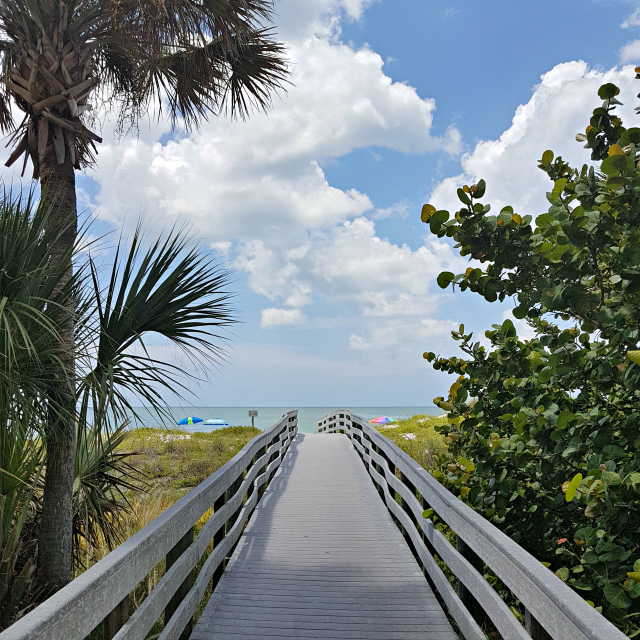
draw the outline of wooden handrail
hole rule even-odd
[[[467,640],[480,640],[486,637],[471,612],[475,603],[492,622],[505,640],[537,640],[547,637],[556,640],[626,640],[626,636],[530,554],[497,528],[450,492],[413,459],[359,416],[345,409],[335,411],[318,421],[318,433],[344,433],[351,439],[387,507],[401,527],[428,576]],[[497,593],[485,579],[478,568],[483,563],[509,588],[526,609],[526,623],[524,628]],[[434,525],[431,519],[421,517],[426,508],[431,509],[454,531],[459,542],[455,548]],[[434,558],[436,553],[463,586],[462,597],[456,593]]]
[[[226,464],[137,533],[30,613],[0,634],[0,640],[82,640],[104,620],[105,636],[119,640],[143,640],[158,618],[165,612],[165,626],[160,638],[164,640],[175,639],[188,635],[191,620],[209,582],[220,570],[241,534],[245,524],[281,462],[297,432],[297,411],[291,411],[275,424],[254,438]],[[168,555],[167,572],[128,620],[123,612],[127,607],[128,594]],[[215,510],[194,540],[190,533],[198,521],[212,506]],[[193,570],[213,539],[215,546],[196,578]]]

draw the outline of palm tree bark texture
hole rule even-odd
[[[210,115],[225,112],[245,118],[253,109],[268,110],[273,92],[284,87],[288,76],[285,52],[270,29],[273,6],[271,0],[21,0],[0,0],[0,60],[1,64],[0,129],[10,134],[11,150],[6,166],[21,162],[22,176],[31,161],[34,180],[40,180],[43,200],[50,209],[49,222],[56,238],[51,247],[51,260],[69,260],[68,273],[72,275],[71,252],[78,232],[74,171],[93,164],[101,138],[86,126],[92,98],[108,113],[116,115],[123,132],[142,117],[153,104],[176,125],[188,130]],[[75,440],[75,375],[73,309],[68,310],[59,332],[65,348],[69,379],[56,382],[50,404],[52,412],[47,440],[44,504],[39,536],[38,563],[42,581],[55,590],[70,581],[72,566],[72,521],[73,459]],[[15,108],[25,114],[19,125],[13,121]]]

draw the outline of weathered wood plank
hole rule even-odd
[[[314,638],[425,639],[455,640],[456,636],[409,549],[381,500],[346,436],[304,435],[291,445],[290,452],[255,511],[225,573],[192,634],[191,639],[250,637]]]

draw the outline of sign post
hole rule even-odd
[[[254,426],[254,420],[258,415],[258,411],[256,410],[249,410],[248,414],[251,419],[251,423],[252,429]]]

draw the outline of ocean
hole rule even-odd
[[[316,422],[336,409],[346,409],[368,420],[384,415],[397,419],[403,419],[417,414],[436,415],[442,414],[442,410],[433,406],[421,407],[417,406],[385,407],[339,407],[171,407],[170,411],[175,421],[172,423],[167,420],[161,422],[156,414],[145,408],[135,408],[141,420],[134,420],[132,426],[142,426],[166,428],[177,428],[195,431],[210,431],[221,427],[206,426],[201,423],[184,427],[178,427],[177,422],[182,419],[191,416],[199,417],[205,420],[213,418],[221,418],[228,422],[230,426],[251,426],[251,420],[248,416],[248,410],[258,410],[258,415],[255,419],[255,426],[262,430],[276,423],[284,414],[293,409],[298,409],[298,427],[300,433],[315,433],[317,426]]]

